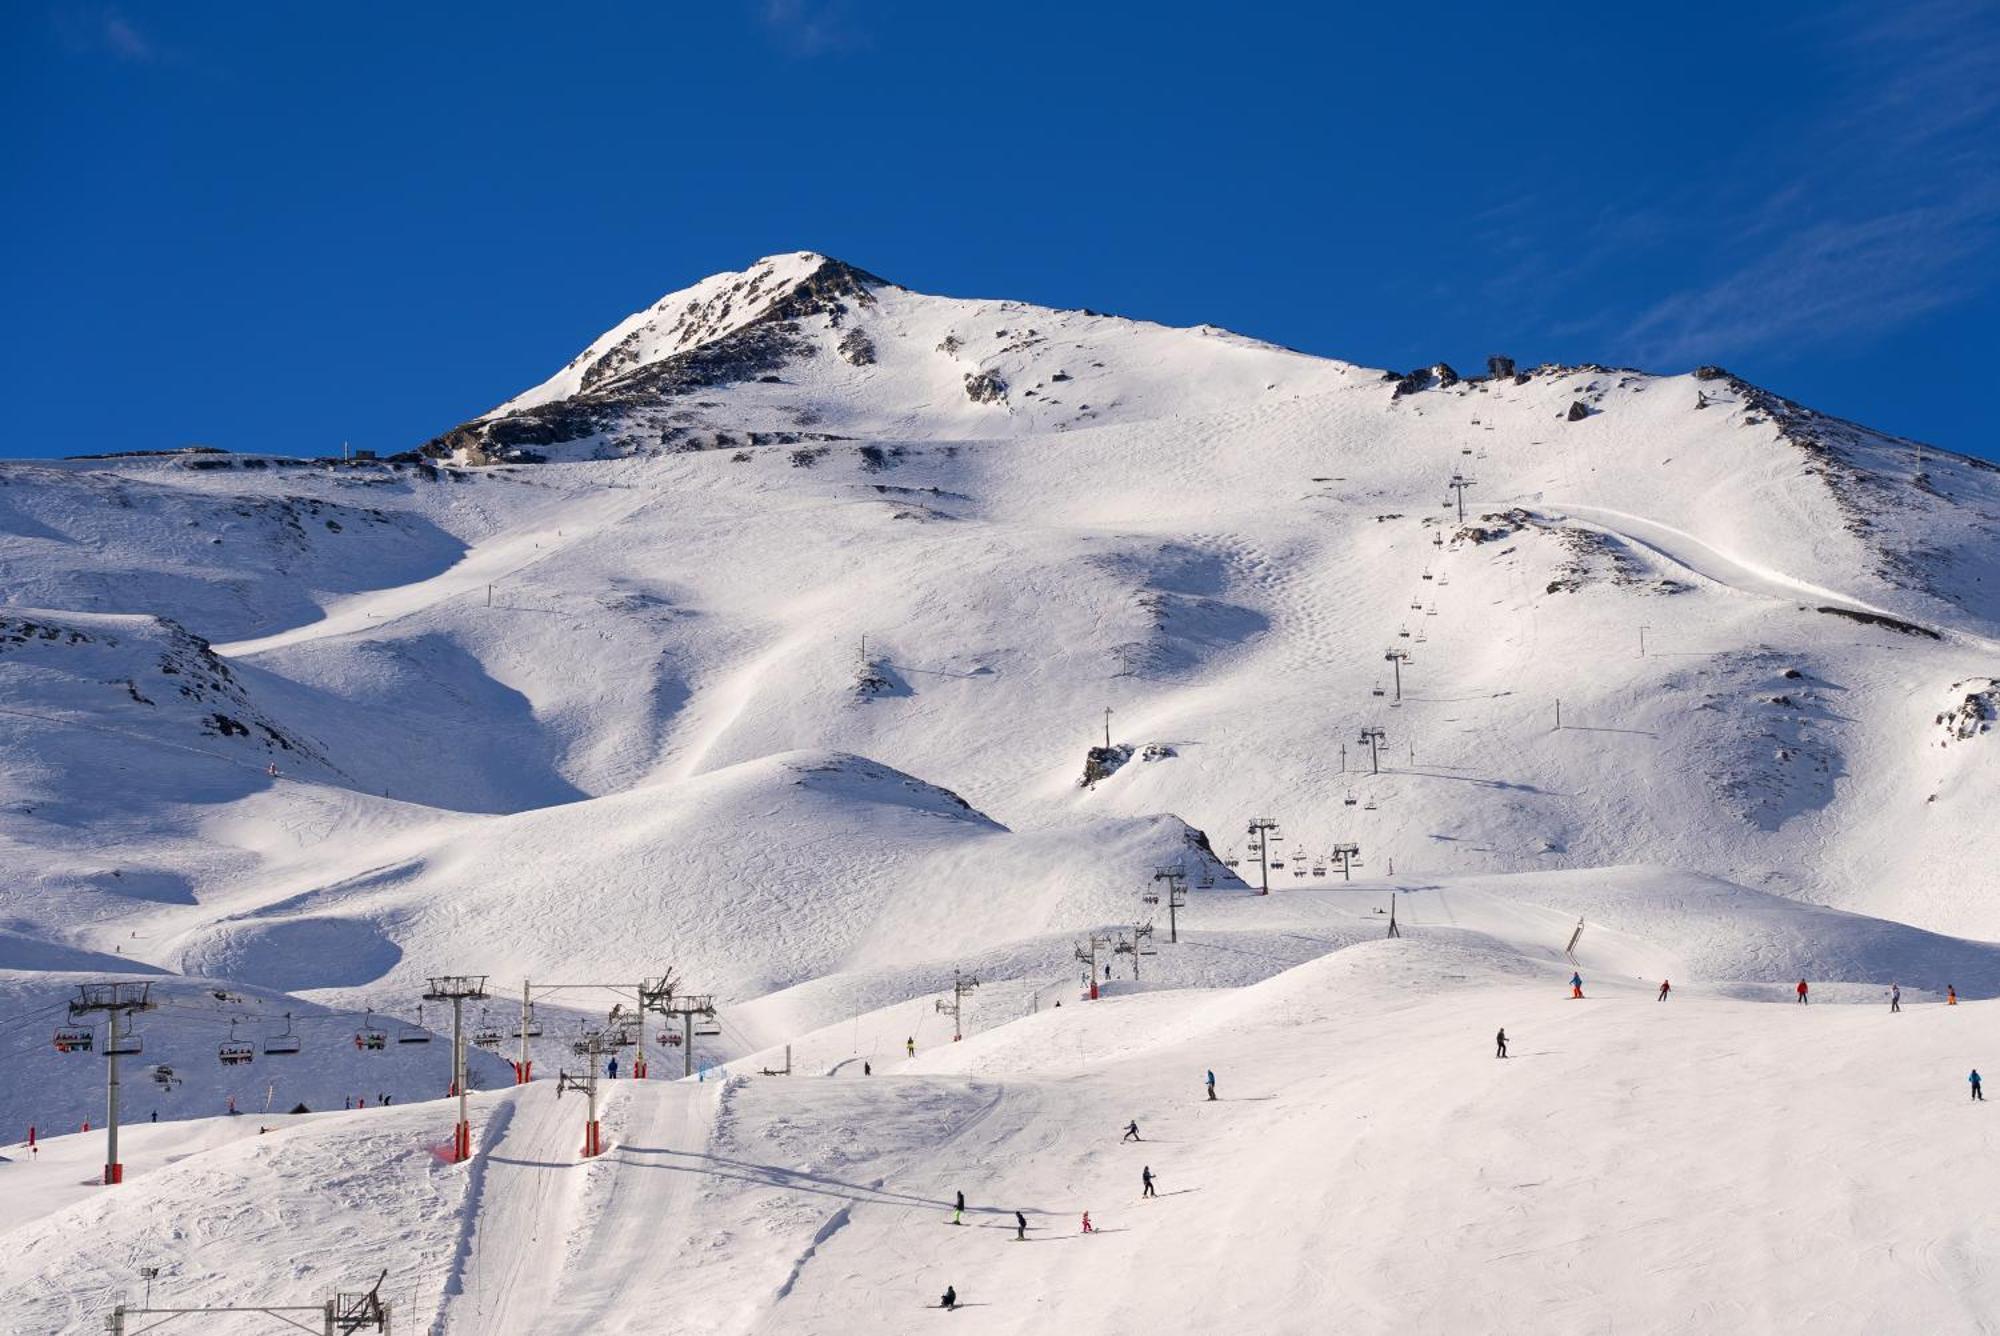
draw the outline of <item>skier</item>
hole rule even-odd
[[[1571,999],[1582,999],[1584,995],[1582,989],[1583,982],[1579,972],[1573,973],[1570,985],[1572,989]]]
[[[267,776],[273,778],[278,777],[278,768],[274,760],[267,765]]]
[[[1156,1197],[1154,1176],[1149,1166],[1143,1166],[1142,1173],[1143,1197]]]
[[[618,1059],[614,1056],[607,1061],[606,1068],[608,1077],[612,1079],[616,1079],[618,1072]]]
[[[1025,1241],[1025,1233],[1028,1226],[1024,1213],[1018,1210],[1015,1212],[1017,1224],[1017,1241]]]
[[[1662,1001],[1666,1000],[1670,992],[1671,987],[1670,980],[1663,980],[1659,989],[1657,1000]]]
[[[906,1052],[908,1057],[914,1058],[916,1051],[916,1047],[913,1036],[906,1038]]]
[[[1970,1087],[1970,1096],[1971,1100],[1983,1101],[1982,1083],[1980,1075],[1975,1068],[1970,1073],[1968,1078]]]
[[[864,1076],[868,1076],[872,1075],[872,1066],[870,1062],[864,1059]]]
[[[953,1225],[963,1225],[962,1216],[966,1206],[965,1196],[962,1190],[957,1190],[955,1198],[955,1205]]]
[[[1507,1038],[1503,1026],[1496,1034],[1496,1057],[1503,1059],[1507,1057]]]
[[[957,1299],[955,1288],[949,1285],[942,1296],[938,1306],[946,1310],[953,1310],[957,1305]]]
[[[1807,981],[1801,977],[1796,986],[1795,990],[1799,1004],[1807,1004],[1809,990]]]
[[[1216,1079],[1213,1071],[1209,1070],[1206,1074],[1206,1082],[1207,1100],[1216,1101]]]
[[[1082,1226],[1081,1233],[1088,1234],[1096,1232],[1094,1227],[1091,1221],[1089,1212],[1085,1210],[1082,1216]]]
[[[1892,988],[1890,996],[1890,1008],[1892,1013],[1900,1013],[1900,988],[1899,983],[1892,983]]]
[[[1947,1005],[1952,1006],[1956,1006],[1957,1000],[1955,986],[1948,984],[1947,991]]]
[[[155,1109],[151,1111],[150,1120],[153,1123],[157,1123],[158,1119],[157,1110]]]
[[[1122,1139],[1124,1141],[1141,1141],[1138,1124],[1134,1120],[1129,1122]]]

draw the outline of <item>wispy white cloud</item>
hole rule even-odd
[[[759,21],[787,51],[796,56],[811,57],[838,51],[862,48],[868,44],[867,35],[854,19],[851,7],[845,0],[756,0]]]
[[[117,7],[97,4],[66,4],[54,10],[53,21],[59,40],[73,54],[106,58],[122,63],[143,65],[161,62],[165,55],[163,48],[126,13]]]
[[[1826,16],[1817,35],[1832,77],[1840,81],[1834,110],[1798,133],[1759,175],[1769,187],[1744,199],[1708,202],[1712,268],[1632,315],[1605,314],[1593,322],[1632,361],[1671,364],[1787,344],[1801,346],[1879,334],[1983,290],[2000,272],[2000,24],[1983,0],[1925,0],[1889,11],[1849,6]],[[1670,201],[1664,212],[1683,213],[1690,201]]]

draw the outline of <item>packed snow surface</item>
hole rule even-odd
[[[0,1328],[92,1331],[156,1264],[155,1303],[315,1303],[382,1283],[402,1332],[922,1330],[947,1283],[968,1306],[948,1319],[994,1330],[1981,1330],[1995,1298],[1977,1203],[1979,1022],[2000,995],[1993,732],[2000,702],[2000,470],[1818,415],[1714,369],[1667,376],[1589,366],[1386,374],[1200,328],[917,293],[806,251],[707,279],[625,319],[550,380],[396,461],[310,462],[197,453],[0,466],[0,1012],[13,1022],[0,1098]],[[666,972],[716,1008],[693,1029],[650,1015],[601,1087],[608,1153],[583,1158],[577,1038]],[[68,1014],[81,983],[151,987],[123,1073],[125,1183],[103,1188],[104,1022]],[[438,975],[487,976],[466,1014],[476,1158],[450,1164],[450,1008],[421,998]],[[951,1042],[954,972],[976,978]],[[1268,816],[1268,879],[1246,831]],[[94,1025],[91,1052],[50,1037]]]

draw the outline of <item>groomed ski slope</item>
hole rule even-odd
[[[923,1310],[950,1283],[968,1307],[948,1320],[989,1332],[1328,1331],[1985,1331],[1996,1299],[1995,1237],[1978,1168],[2000,1145],[2000,1111],[1968,1103],[1965,1073],[1983,1057],[2000,1070],[1989,1004],[1769,1003],[1684,984],[1660,1004],[1650,980],[1591,976],[1584,1002],[1566,998],[1567,967],[1419,933],[1357,946],[1237,991],[1129,993],[1044,1011],[963,1041],[829,1075],[607,1085],[607,1155],[577,1164],[583,1105],[546,1084],[478,1097],[482,1160],[467,1170],[442,1166],[418,1147],[450,1118],[445,1104],[298,1119],[267,1136],[237,1136],[161,1166],[138,1129],[135,1180],[116,1206],[103,1194],[14,1225],[0,1270],[0,1304],[27,1330],[81,1330],[143,1258],[167,1263],[164,1291],[185,1299],[334,1284],[318,1256],[353,1273],[388,1264],[400,1330],[844,1334],[923,1331],[946,1318]],[[39,1164],[4,1168],[44,1210],[64,1193],[32,1185],[79,1175],[97,1143],[76,1136],[49,1143]],[[948,1224],[956,1190],[969,1197],[968,1227]],[[1140,1166],[1159,1176],[1159,1199],[1139,1199]],[[1514,1056],[1493,1058],[1493,1030],[1505,1024]],[[1030,1243],[1012,1243],[1014,1209],[1028,1213]],[[1126,1120],[1138,1119],[1145,1141],[1120,1143]],[[1222,1099],[1200,1098],[1211,1067]],[[1085,1209],[1102,1233],[1079,1234]]]

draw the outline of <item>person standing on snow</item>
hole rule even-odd
[[[1947,991],[1947,1005],[1954,1006],[1957,1004],[1957,999],[1954,985],[1948,984]]]
[[[1496,1034],[1496,1057],[1503,1059],[1507,1057],[1507,1037],[1503,1026]]]
[[[957,1298],[954,1286],[948,1285],[940,1301],[938,1306],[946,1310],[953,1310],[957,1305]]]
[[[1028,1224],[1023,1212],[1018,1209],[1015,1213],[1017,1224],[1017,1241],[1025,1241],[1025,1235]]]
[[[864,1059],[864,1076],[872,1075],[872,1066],[870,1062]]]
[[[963,1225],[962,1216],[966,1206],[965,1196],[962,1190],[956,1191],[953,1225]]]
[[[1968,1079],[1970,1087],[1970,1099],[1983,1102],[1982,1084],[1980,1075],[1975,1068],[1970,1073]]]
[[[1216,1079],[1212,1070],[1208,1070],[1206,1074],[1206,1085],[1207,1099],[1214,1102],[1217,1098],[1216,1089]]]
[[[1900,1013],[1900,988],[1899,983],[1892,983],[1892,988],[1890,996],[1890,1009],[1892,1013]]]
[[[1584,995],[1582,990],[1583,982],[1579,972],[1574,973],[1570,982],[1572,990],[1571,999],[1582,999]]]
[[[1799,1004],[1808,1004],[1808,982],[1801,977],[1796,986],[1795,990]]]
[[[1124,1141],[1137,1141],[1141,1140],[1138,1123],[1134,1120],[1129,1122],[1122,1139]]]
[[[1096,1232],[1094,1227],[1091,1221],[1089,1212],[1085,1210],[1082,1216],[1082,1225],[1081,1232],[1085,1234],[1090,1234]]]
[[[916,1048],[913,1036],[906,1038],[906,1052],[908,1057],[913,1058],[916,1054]]]
[[[1670,980],[1663,980],[1659,989],[1657,1000],[1662,1001],[1666,1000],[1671,990]]]
[[[1149,1166],[1143,1166],[1142,1171],[1142,1197],[1156,1197],[1154,1176]]]
[[[606,1069],[608,1077],[612,1079],[616,1079],[618,1072],[618,1059],[614,1056],[607,1061]]]

